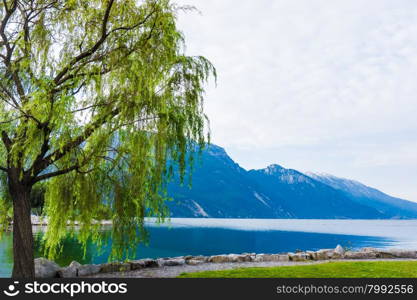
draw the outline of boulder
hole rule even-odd
[[[82,265],[74,260],[69,266],[59,269],[57,273],[59,278],[73,278],[78,277],[78,268]]]
[[[342,256],[344,255],[345,251],[345,250],[341,245],[337,245],[337,246],[334,251],[334,253],[339,255]]]
[[[223,263],[230,262],[230,259],[228,255],[213,255],[215,256],[210,256],[208,260],[209,262],[214,263]]]
[[[190,260],[186,260],[186,264],[191,265],[196,265],[203,264],[204,262],[203,260],[189,259]]]
[[[78,267],[78,275],[79,277],[93,275],[99,273],[101,269],[101,265],[88,264],[86,265],[82,265]]]
[[[370,247],[364,247],[366,248],[362,248],[359,252],[371,252],[375,253],[378,252],[378,249]]]
[[[349,259],[373,259],[378,257],[377,252],[365,251],[346,251],[344,255],[344,258]]]
[[[231,254],[227,255],[218,255],[210,256],[208,260],[208,262],[215,263],[220,263],[239,262],[248,262],[253,260],[252,255],[250,254]]]
[[[35,277],[38,278],[55,278],[59,275],[57,273],[60,268],[60,266],[54,262],[51,261],[45,258],[37,258],[34,260],[35,270]]]
[[[332,259],[334,257],[334,253],[335,254],[333,249],[322,249],[317,251],[315,256],[317,260],[325,260]]]
[[[138,260],[130,261],[130,266],[131,270],[136,270],[144,268],[158,267],[158,263],[156,260],[152,259],[140,259],[142,260]]]
[[[112,263],[108,263],[102,264],[100,266],[100,273],[106,273],[119,272],[121,263],[115,262],[110,262]]]
[[[181,258],[173,258],[171,259],[158,259],[157,261],[159,266],[173,266],[184,265],[185,263],[185,259]]]
[[[187,261],[190,260],[194,260],[204,262],[208,262],[209,258],[210,257],[204,256],[188,256],[183,258]]]
[[[309,257],[310,260],[317,260],[317,253],[314,251],[306,251],[306,253]]]
[[[264,258],[266,254],[260,253],[261,254],[256,254],[253,260],[255,262],[261,262],[265,261]]]
[[[124,272],[131,271],[131,264],[128,262],[124,262],[126,263],[121,263],[119,269],[120,272]]]
[[[280,261],[289,261],[290,259],[289,255],[287,254],[259,254],[255,256],[254,261],[259,262],[263,262]]]
[[[396,258],[417,258],[417,251],[407,250],[389,249],[391,250],[381,251],[380,250],[381,258],[384,254],[386,256],[390,256]]]
[[[229,262],[248,262],[252,261],[252,258],[250,254],[239,254],[241,255],[233,254],[228,254]]]
[[[292,261],[305,261],[310,259],[310,255],[304,252],[299,252],[295,253],[289,253],[289,259]]]

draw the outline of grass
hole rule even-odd
[[[291,266],[273,267],[264,267],[240,268],[231,270],[209,271],[190,273],[184,273],[179,276],[181,278],[406,278],[417,277],[417,261],[367,261],[363,262],[333,262],[317,264]]]

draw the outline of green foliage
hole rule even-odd
[[[5,173],[1,172],[0,175],[0,238],[2,237],[2,233],[8,229],[11,221],[12,221],[13,217],[13,213],[12,202],[10,195],[7,188],[7,177]]]
[[[185,278],[413,278],[417,277],[417,261],[365,261],[363,262],[336,262],[313,264],[294,266],[289,266],[265,268],[242,268],[230,270],[210,271],[191,273],[183,273],[178,277]]]
[[[99,221],[105,217],[113,220],[113,258],[127,257],[137,243],[145,238],[144,219],[147,215],[156,216],[162,221],[167,214],[165,203],[165,183],[172,174],[172,165],[177,164],[181,174],[185,173],[187,162],[191,162],[197,145],[203,147],[208,140],[207,119],[203,111],[204,84],[212,75],[216,76],[214,67],[203,57],[189,57],[184,54],[184,38],[176,26],[177,11],[189,9],[176,6],[168,0],[99,0],[85,1],[75,0],[59,1],[37,0],[30,4],[24,1],[3,1],[0,5],[0,19],[6,20],[5,32],[6,40],[0,41],[0,52],[3,64],[0,64],[0,128],[3,144],[0,148],[0,159],[3,163],[2,170],[17,170],[21,186],[32,186],[44,181],[45,195],[44,215],[48,217],[49,224],[45,239],[45,248],[48,255],[53,256],[59,254],[62,239],[67,236],[67,222],[73,229],[77,225],[79,239],[85,245],[90,238],[98,239]],[[2,206],[11,202],[2,200]]]

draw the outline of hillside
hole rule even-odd
[[[195,170],[192,176],[192,188],[181,186],[177,178],[168,185],[169,195],[174,199],[169,205],[172,217],[201,217],[224,218],[274,218],[341,219],[345,218],[360,219],[417,218],[417,203],[395,198],[359,183],[331,176],[320,176],[316,174],[304,174],[295,170],[284,168],[278,165],[272,165],[264,169],[247,171],[234,162],[221,147],[211,145],[202,153],[201,162],[196,163]]]

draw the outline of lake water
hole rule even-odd
[[[149,246],[141,245],[137,248],[136,258],[148,258],[169,257],[187,255],[207,255],[250,252],[263,253],[275,253],[302,250],[316,250],[326,248],[334,248],[337,244],[354,249],[364,247],[417,249],[417,220],[292,220],[238,219],[171,219],[171,223],[159,225],[150,220],[147,224],[150,235]],[[108,245],[99,249],[94,245],[89,245],[85,257],[81,247],[75,239],[65,239],[63,254],[56,260],[61,266],[68,265],[73,259],[83,263],[102,263],[107,261],[110,250]],[[12,237],[9,232],[0,241],[0,277],[7,277],[11,275],[12,261]],[[35,237],[40,238],[43,231],[38,229],[35,233]],[[103,235],[109,234],[109,228],[103,228]],[[39,250],[35,255],[40,256]]]

